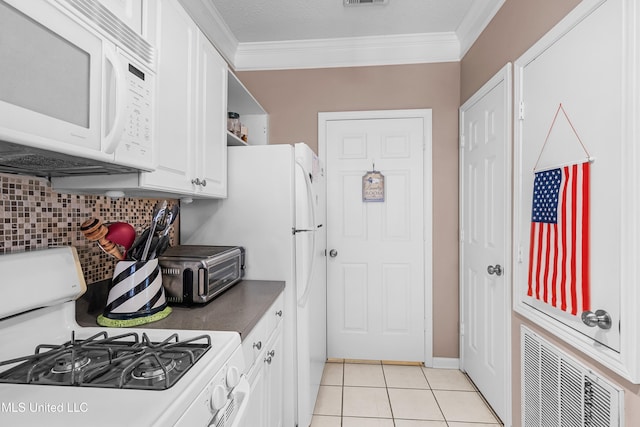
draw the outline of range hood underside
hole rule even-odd
[[[106,175],[139,172],[139,169],[76,156],[63,154],[51,151],[22,145],[4,141],[0,141],[0,172],[45,177],[61,177],[83,175]]]

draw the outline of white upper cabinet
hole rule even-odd
[[[229,70],[228,83],[228,102],[225,120],[228,112],[234,112],[240,114],[240,120],[247,131],[247,139],[243,140],[231,133],[227,133],[227,145],[263,145],[268,144],[268,114],[237,77]],[[209,40],[214,40],[219,43],[218,50],[228,55],[230,46],[234,45],[233,41],[226,39],[221,31],[223,24],[219,15],[210,1],[202,0],[180,0],[183,6]]]
[[[151,173],[143,173],[141,182],[147,187],[205,197],[226,197],[226,120],[224,116],[226,104],[227,64],[177,1],[165,0],[159,2],[158,21],[158,109],[156,134],[157,152],[156,170]]]
[[[157,48],[156,108],[154,140],[154,171],[101,177],[86,176],[54,179],[53,184],[57,191],[96,193],[112,190],[121,191],[130,196],[215,198],[226,197],[227,192],[226,177],[226,122],[228,66],[177,0],[162,0],[148,3],[147,18],[150,42]]]
[[[196,190],[200,194],[222,197],[226,196],[227,158],[227,150],[225,142],[226,132],[226,122],[225,118],[227,97],[227,64],[205,36],[200,35],[198,52],[198,77],[199,87],[197,91],[196,122],[196,135],[198,142],[196,146],[195,166],[196,178],[201,180],[200,185]]]
[[[155,169],[153,173],[141,175],[140,182],[143,187],[182,193],[192,193],[197,187],[190,182],[195,179],[196,133],[195,125],[197,76],[197,47],[198,29],[187,14],[182,9],[180,5],[169,0],[164,0],[157,3],[157,23],[155,45],[157,50],[158,64],[157,83],[156,147],[154,159]]]

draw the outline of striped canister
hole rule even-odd
[[[110,319],[130,319],[153,315],[165,309],[167,305],[162,281],[162,277],[157,258],[146,261],[121,261],[116,264],[111,285],[103,315]]]

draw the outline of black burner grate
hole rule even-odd
[[[0,383],[11,383],[74,386],[162,390],[170,388],[211,348],[211,338],[207,334],[180,341],[177,332],[160,342],[152,342],[145,333],[140,334],[133,332],[110,337],[105,331],[86,339],[77,340],[73,331],[71,340],[61,345],[42,344],[36,347],[34,354],[0,362],[0,366],[16,365],[0,373]]]

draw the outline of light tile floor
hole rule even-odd
[[[311,427],[497,427],[502,425],[471,382],[462,371],[445,369],[434,369],[417,366],[390,365],[378,363],[350,363],[328,362],[325,367]]]

